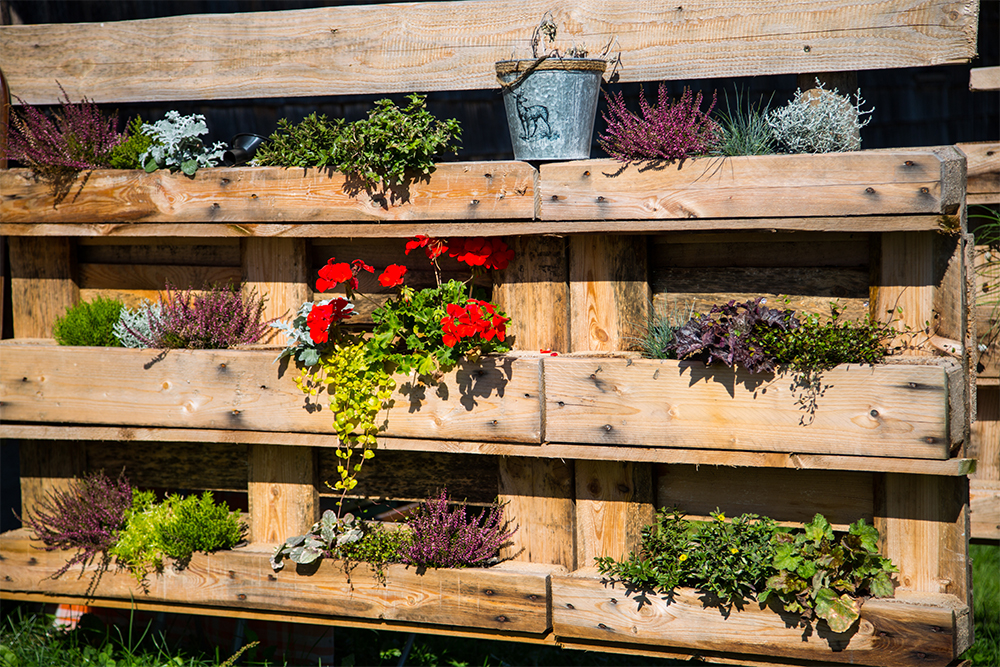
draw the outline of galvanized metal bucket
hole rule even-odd
[[[539,63],[535,60],[500,61],[496,63],[497,76],[503,84],[503,95],[515,160],[568,160],[589,158],[591,142],[602,75],[606,67],[606,61],[598,59],[570,59],[550,58]]]

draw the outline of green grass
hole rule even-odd
[[[973,566],[973,582],[975,642],[961,657],[971,661],[973,666],[994,667],[1000,664],[1000,546],[975,544],[970,546],[970,554]]]

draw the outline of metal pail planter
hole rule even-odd
[[[541,62],[532,70],[537,60],[500,61],[496,63],[497,77],[505,84],[515,83],[502,89],[515,160],[569,160],[589,158],[601,80],[607,63],[602,59],[567,59],[551,58]]]

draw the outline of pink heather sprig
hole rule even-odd
[[[518,527],[510,528],[510,522],[504,518],[504,505],[495,504],[477,518],[470,518],[465,502],[450,510],[446,490],[442,490],[439,496],[425,500],[417,514],[408,521],[411,532],[411,541],[404,549],[402,555],[403,562],[421,567],[482,567],[497,563],[499,550],[506,546]]]
[[[200,293],[190,290],[176,290],[168,283],[165,295],[158,304],[147,306],[151,336],[146,336],[125,326],[146,347],[164,349],[223,349],[259,342],[269,330],[268,322],[262,321],[265,300],[254,290],[245,295],[238,287],[214,286]]]
[[[623,162],[642,160],[679,160],[693,155],[704,154],[719,140],[721,133],[719,125],[708,116],[716,104],[715,94],[707,111],[701,112],[702,94],[693,95],[687,87],[678,101],[672,101],[668,96],[666,86],[661,82],[656,106],[649,105],[641,88],[639,99],[642,116],[637,115],[627,109],[622,92],[612,95],[604,94],[608,104],[608,113],[603,114],[608,130],[598,138],[599,145],[612,157]]]
[[[73,480],[67,489],[50,491],[32,512],[24,515],[23,523],[31,529],[43,543],[45,551],[78,549],[76,555],[52,576],[57,578],[76,563],[86,563],[99,553],[106,552],[116,540],[119,531],[124,527],[126,510],[131,507],[133,494],[132,489],[123,472],[115,482],[99,472]]]
[[[62,95],[60,109],[50,118],[37,108],[17,98],[23,109],[12,114],[6,157],[23,163],[35,170],[44,178],[59,178],[82,170],[108,167],[112,149],[127,139],[127,134],[117,132],[117,113],[105,117],[96,105],[85,98],[78,104],[72,103],[60,84]]]

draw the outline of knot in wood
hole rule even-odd
[[[498,622],[503,623],[504,623],[508,621],[507,617],[503,615],[498,615],[495,620]]]

